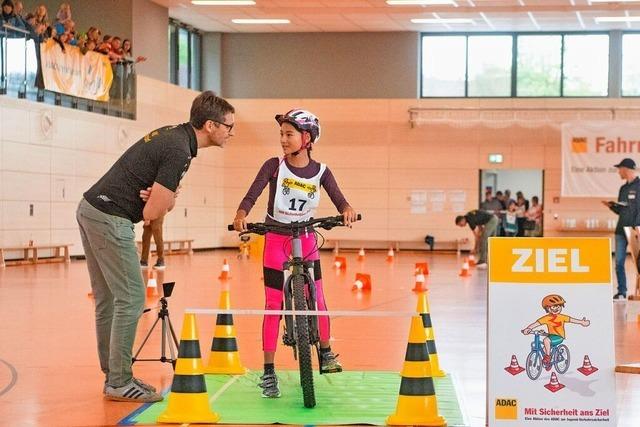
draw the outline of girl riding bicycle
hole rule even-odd
[[[346,226],[356,220],[356,213],[346,200],[339,188],[333,175],[326,165],[311,159],[310,152],[320,136],[320,125],[316,116],[306,110],[294,109],[274,117],[280,126],[280,142],[283,152],[283,158],[274,157],[264,163],[239,206],[234,222],[234,228],[238,231],[246,231],[246,217],[268,183],[269,195],[266,223],[283,224],[308,220],[314,216],[320,200],[320,186],[324,187],[336,208],[344,217]],[[283,263],[288,260],[291,252],[290,236],[269,232],[265,237],[263,264],[265,289],[265,310],[282,310],[284,277]],[[279,398],[280,394],[274,363],[279,331],[280,315],[265,315],[263,324],[264,373],[261,378],[262,397]],[[304,258],[314,262],[314,276],[316,288],[318,310],[326,311],[316,234],[302,235],[302,246]],[[329,344],[330,332],[329,318],[322,315],[319,319],[321,362],[321,373],[341,372],[342,368]]]

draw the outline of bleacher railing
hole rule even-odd
[[[41,65],[39,51],[41,46],[37,46],[32,33],[24,29],[4,24],[0,28],[0,95],[12,96],[66,107],[134,120],[136,116],[136,80],[135,61],[131,58],[125,58],[111,65],[113,73],[113,80],[110,88],[108,101],[98,101],[80,97],[65,93],[46,90],[42,76]]]

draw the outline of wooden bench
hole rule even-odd
[[[193,253],[192,244],[194,241],[194,239],[181,239],[177,240],[164,240],[163,243],[164,247],[165,255],[182,254],[187,254],[191,255]],[[137,241],[138,251],[142,252],[142,241]],[[155,244],[152,239],[152,248]],[[156,252],[154,250],[150,252]]]
[[[0,248],[0,268],[3,268],[8,265],[18,265],[44,263],[57,262],[70,262],[70,257],[69,248],[73,244],[53,244],[49,245],[43,245],[21,246]],[[11,252],[22,252],[22,258],[5,260],[6,253]],[[54,254],[43,258],[41,258],[44,251],[54,251]]]

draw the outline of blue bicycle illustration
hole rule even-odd
[[[525,367],[527,375],[531,380],[536,380],[541,374],[544,366],[549,371],[553,366],[558,374],[563,374],[568,371],[570,364],[570,353],[568,348],[565,344],[551,345],[551,351],[549,364],[545,364],[543,360],[545,354],[541,336],[548,336],[548,333],[538,330],[528,332],[534,335],[534,339],[531,345],[531,350],[526,359],[526,365]],[[523,330],[523,334],[526,332]]]

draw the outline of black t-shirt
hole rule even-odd
[[[84,194],[84,198],[97,209],[105,213],[129,219],[134,223],[142,221],[144,204],[139,195],[140,190],[150,187],[156,182],[175,192],[180,181],[189,168],[191,159],[197,155],[197,142],[195,132],[189,123],[179,125],[163,127],[148,134],[134,144],[120,157],[106,174]]]
[[[475,210],[468,212],[465,216],[467,223],[472,230],[475,230],[476,226],[480,225],[484,225],[488,223],[494,215],[480,210]]]

